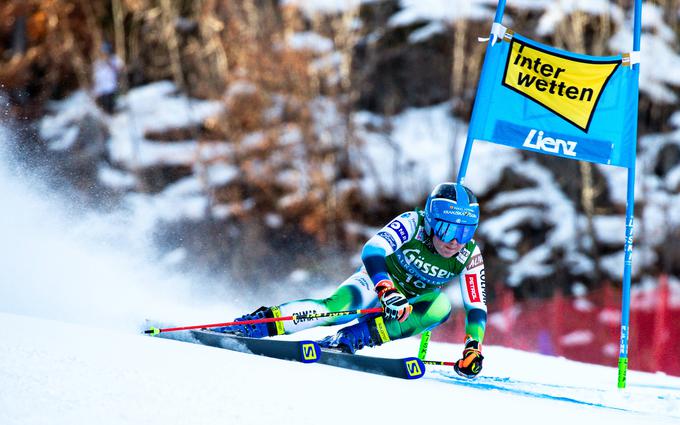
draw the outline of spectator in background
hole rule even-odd
[[[118,91],[118,80],[120,72],[123,70],[124,65],[121,59],[114,53],[111,45],[107,42],[103,42],[101,46],[99,58],[95,62],[93,66],[93,92],[97,105],[110,115],[115,111],[116,98]]]

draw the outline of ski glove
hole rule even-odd
[[[403,322],[409,317],[412,307],[405,296],[398,291],[390,280],[386,279],[379,281],[375,288],[381,303],[384,309],[383,313],[386,318]]]
[[[471,379],[475,378],[482,370],[482,365],[483,357],[481,353],[481,345],[478,341],[470,339],[466,343],[463,353],[463,358],[457,361],[454,366],[455,371],[461,376]]]

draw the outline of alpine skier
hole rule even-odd
[[[479,207],[477,199],[468,188],[460,184],[446,182],[436,186],[427,199],[424,210],[407,211],[395,218],[368,240],[362,251],[363,266],[339,286],[332,295],[324,299],[304,299],[270,307],[262,307],[236,321],[370,308],[383,305],[383,313],[358,317],[358,323],[342,328],[338,332],[319,341],[320,347],[333,348],[352,353],[366,346],[376,346],[397,339],[413,336],[432,329],[447,320],[453,307],[441,289],[458,277],[466,314],[466,337],[462,358],[456,362],[454,368],[462,376],[473,378],[481,372],[483,357],[481,352],[487,316],[484,266],[481,252],[473,237],[479,222]],[[258,338],[294,333],[311,327],[346,324],[357,316],[340,316],[318,320],[277,322],[223,327],[214,330],[244,336]]]

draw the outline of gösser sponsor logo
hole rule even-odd
[[[451,277],[455,274],[447,270],[431,264],[424,261],[424,257],[420,256],[420,250],[416,249],[408,249],[403,252],[407,259],[409,263],[413,265],[418,268],[420,272],[427,275],[438,278],[446,278]]]
[[[479,289],[477,283],[477,276],[474,274],[466,274],[465,279],[467,291],[471,302],[477,302],[481,301],[479,293]]]
[[[538,135],[535,141],[533,139],[537,132],[535,129],[531,129],[522,146],[551,153],[560,153],[569,156],[575,156],[577,155],[575,150],[577,146],[577,142],[571,141],[566,141],[561,139],[557,139],[549,137],[544,137],[544,131],[538,131]]]

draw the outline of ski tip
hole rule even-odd
[[[144,331],[144,334],[149,334],[155,336],[159,334],[161,330],[155,327],[151,327],[150,329]]]
[[[415,357],[403,358],[405,373],[405,377],[408,379],[416,379],[421,378],[424,374],[426,370],[425,365],[421,359]]]
[[[304,363],[313,363],[318,361],[321,354],[321,350],[317,342],[313,341],[309,341],[305,340],[299,342],[300,350],[300,361]]]

